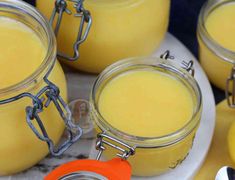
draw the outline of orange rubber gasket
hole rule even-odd
[[[44,180],[57,180],[65,175],[78,172],[81,171],[85,171],[92,172],[96,173],[105,177],[109,180],[130,180],[131,178],[131,168],[130,164],[126,161],[119,158],[116,158],[106,162],[103,162],[95,160],[79,160],[70,162],[61,166],[57,168],[45,177]]]

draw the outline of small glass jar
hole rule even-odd
[[[233,69],[235,61],[234,62],[235,56],[235,52],[232,51],[223,47],[214,40],[209,33],[206,28],[206,22],[208,17],[214,10],[230,3],[234,3],[234,1],[228,0],[218,0],[216,1],[209,1],[205,3],[200,13],[199,18],[198,25],[197,34],[199,45],[199,56],[200,62],[203,68],[207,74],[211,82],[218,87],[224,90],[229,89],[231,90],[232,87],[228,88],[230,82],[229,79],[232,78],[233,80],[233,73],[231,76],[231,70]]]
[[[84,0],[84,7],[90,11],[93,20],[91,30],[85,43],[80,48],[80,60],[72,62],[64,61],[67,64],[77,69],[93,73],[99,73],[106,67],[111,64],[120,59],[132,57],[148,55],[154,52],[155,49],[158,48],[167,30],[169,18],[170,0],[117,0],[113,1],[103,0]],[[73,16],[65,14],[61,23],[60,30],[57,37],[59,50],[71,56],[73,55],[73,45],[76,38],[80,23],[80,19],[76,18]],[[54,0],[38,0],[36,5],[41,12],[49,18],[51,16],[54,5]],[[76,13],[73,7],[73,2],[66,0],[69,9],[74,13]]]
[[[201,118],[202,102],[202,98],[200,89],[197,83],[193,77],[188,71],[193,72],[189,66],[183,68],[177,63],[167,59],[165,55],[160,58],[135,58],[124,61],[121,61],[114,64],[105,69],[100,75],[96,81],[92,89],[90,102],[91,104],[91,117],[97,126],[96,128],[97,132],[103,132],[100,136],[106,135],[106,137],[112,137],[119,140],[125,144],[127,144],[135,150],[135,154],[127,159],[132,167],[132,175],[141,176],[151,176],[158,175],[176,167],[184,161],[192,147],[194,138]],[[145,70],[160,72],[175,78],[185,86],[190,92],[193,102],[193,116],[189,119],[187,124],[177,131],[161,137],[155,137],[151,138],[141,137],[131,135],[127,132],[123,132],[115,128],[105,119],[104,119],[99,111],[98,100],[103,88],[114,78],[130,71],[141,70]],[[105,158],[111,159],[115,153],[114,149],[108,147],[104,152]],[[126,153],[130,151],[121,151],[125,155],[120,154],[118,155],[123,157],[134,153]],[[108,138],[105,142],[113,142],[113,140]],[[99,137],[100,141],[98,145],[103,143],[102,138]],[[101,147],[101,152],[105,147]],[[156,94],[157,97],[162,95]],[[115,141],[113,144],[118,145]]]
[[[24,170],[34,165],[47,155],[49,151],[54,155],[61,155],[80,135],[80,130],[72,131],[72,124],[67,116],[66,102],[67,98],[66,82],[64,73],[60,65],[56,60],[56,40],[53,31],[48,23],[40,13],[34,8],[23,1],[13,0],[0,0],[0,17],[6,17],[26,25],[37,35],[43,44],[46,50],[46,55],[40,66],[27,78],[11,86],[4,88],[0,88],[0,119],[1,123],[0,130],[0,175],[10,175]],[[57,145],[66,127],[68,131],[68,139],[61,145]],[[19,59],[19,61],[24,61],[24,59]]]
[[[226,97],[229,108],[235,108],[235,52],[233,46],[230,45],[235,43],[232,36],[234,30],[233,21],[235,13],[234,15],[235,0],[218,0],[216,1],[209,1],[204,5],[202,9],[199,17],[198,30],[198,39],[200,47],[200,57],[201,63],[213,84],[222,89],[225,90]],[[220,19],[221,27],[217,29],[219,33],[215,37],[221,41],[216,41],[209,33],[209,32],[206,28],[206,24],[208,17],[214,12],[218,11],[221,10],[219,16],[218,15],[212,20]],[[231,158],[233,159],[234,151],[234,147],[230,144],[233,144],[234,140],[234,135],[231,135],[234,128],[233,127],[232,123],[228,122],[227,126],[231,126],[225,130],[227,141],[226,145]],[[224,112],[221,111],[219,115],[220,117],[224,113],[228,113],[229,115],[229,110],[224,108]],[[226,33],[227,30],[230,33]],[[224,41],[220,40],[223,39]]]

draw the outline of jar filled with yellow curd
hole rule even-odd
[[[118,60],[125,58],[149,55],[154,52],[164,38],[168,25],[170,4],[170,0],[86,0],[83,2],[85,9],[90,11],[92,18],[92,25],[86,41],[80,48],[80,55],[79,60],[72,62],[65,60],[65,63],[77,69],[88,72],[95,73],[101,72],[104,68]],[[73,8],[74,2],[79,2],[81,1],[60,0],[56,2],[62,2],[67,3],[67,8],[71,11],[73,15],[64,13],[61,23],[57,38],[59,51],[71,57],[74,55],[74,43],[76,40],[80,25],[80,19],[73,16],[78,12]],[[55,0],[37,0],[36,5],[39,10],[50,19],[55,4]]]
[[[199,17],[198,30],[198,39],[200,48],[199,51],[199,55],[201,63],[206,72],[209,77],[210,81],[218,87],[225,90],[227,102],[230,108],[235,108],[235,43],[234,45],[235,37],[235,32],[234,34],[235,26],[234,22],[235,16],[235,0],[220,0],[218,1],[210,1],[206,2],[202,9]],[[235,146],[234,142],[235,126],[235,122],[233,122],[226,135],[227,137],[227,141],[228,151],[230,155],[231,160],[235,163],[235,152],[234,154]]]
[[[103,132],[98,134],[97,149],[100,150],[100,155],[104,149],[103,155],[107,159],[111,159],[115,156],[116,150],[120,151],[118,156],[128,160],[132,167],[132,175],[139,176],[153,176],[158,175],[175,168],[184,161],[193,145],[193,141],[200,122],[202,106],[201,92],[197,83],[191,73],[190,64],[184,65],[166,59],[166,55],[161,58],[134,58],[118,62],[108,67],[100,74],[93,87],[91,95],[91,118],[95,123],[97,132]]]
[[[34,165],[47,155],[49,151],[54,155],[61,155],[71,144],[77,140],[80,135],[79,129],[72,129],[76,126],[70,121],[69,112],[66,107],[67,93],[65,76],[60,65],[56,60],[56,41],[53,31],[48,23],[40,13],[33,7],[22,1],[14,0],[0,0],[0,70],[0,143],[0,176],[4,175],[8,175],[22,171]],[[58,143],[64,131],[66,128],[67,135],[65,140],[62,144]]]
[[[198,29],[199,53],[199,58],[202,66],[206,72],[211,82],[216,86],[223,90],[230,89],[231,92],[232,84],[231,79],[233,79],[234,73],[233,69],[235,62],[235,43],[234,45],[235,37],[235,32],[234,34],[235,27],[234,23],[235,13],[235,1],[231,0],[221,0],[217,1],[210,1],[206,2],[202,9],[200,13],[198,25]]]

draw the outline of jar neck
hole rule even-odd
[[[235,63],[234,58],[235,60],[235,52],[230,50],[223,47],[214,40],[211,36],[207,30],[206,26],[206,22],[209,15],[216,9],[224,5],[226,5],[230,3],[234,3],[234,1],[232,0],[219,0],[211,1],[213,0],[208,0],[203,6],[200,13],[198,23],[198,27],[197,34],[200,42],[201,40],[207,47],[212,52],[225,61],[231,63]]]
[[[46,51],[46,55],[40,66],[29,76],[25,79],[13,85],[0,90],[0,97],[11,96],[22,91],[27,92],[34,87],[37,83],[41,81],[42,79],[53,67],[56,60],[56,42],[52,28],[42,15],[32,6],[22,1],[14,0],[2,0],[0,3],[0,17],[5,17],[13,19],[26,25],[31,29],[32,29],[42,42],[45,47]]]
[[[181,140],[190,134],[198,125],[200,121],[202,102],[202,97],[200,89],[197,83],[190,73],[180,67],[178,63],[167,60],[163,60],[160,58],[149,58],[136,58],[130,59],[123,61],[118,62],[110,66],[106,69],[101,74],[96,81],[93,87],[91,94],[91,108],[92,117],[101,130],[107,134],[115,137],[124,142],[134,146],[143,148],[146,147],[162,147],[174,144]],[[141,137],[128,134],[117,129],[110,124],[106,120],[99,111],[98,103],[100,94],[102,90],[109,81],[123,73],[134,70],[141,70],[142,67],[146,70],[153,70],[168,74],[170,76],[176,78],[183,83],[185,87],[189,90],[192,95],[193,103],[194,105],[193,114],[191,118],[186,125],[177,131],[167,135],[159,137]]]

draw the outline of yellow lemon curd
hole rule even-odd
[[[31,76],[39,67],[42,64],[47,53],[46,45],[33,30],[21,22],[5,17],[0,17],[0,65],[1,69],[0,74],[0,100],[8,98],[23,92],[29,92],[33,94],[37,93],[41,88],[45,86],[45,83],[39,78],[32,84],[28,85],[31,87],[19,87],[7,93],[1,93],[2,89],[10,88],[14,85],[22,83],[27,78]],[[4,105],[0,105],[0,120],[1,124],[0,129],[0,175],[6,175],[16,173],[32,166],[42,159],[48,152],[47,144],[39,140],[26,123],[26,115],[25,110],[26,106],[32,106],[32,101],[28,98],[24,98]],[[62,121],[53,105],[50,105],[40,116],[50,137],[57,143],[63,132],[64,126]],[[58,62],[56,64],[49,79],[54,82],[60,87],[62,95],[65,99],[66,95],[66,84],[64,74]],[[38,127],[34,121],[36,127]]]
[[[144,70],[133,70],[117,76],[106,84],[100,93],[98,101],[98,109],[103,118],[114,128],[120,131],[135,137],[152,138],[166,136],[175,132],[183,128],[192,118],[194,111],[194,101],[191,93],[187,87],[178,79],[163,72]],[[142,176],[151,176],[160,174],[170,169],[173,169],[185,159],[192,145],[196,129],[195,130],[177,143],[159,148],[154,147],[146,148],[137,148],[136,154],[128,159],[132,165],[133,175]],[[107,158],[111,158],[115,155],[113,152],[106,150],[105,154]]]
[[[229,130],[228,136],[227,141],[228,139],[228,147],[231,158],[235,164],[235,121],[234,121],[231,126]]]
[[[133,71],[125,74],[114,79],[106,85],[99,97],[99,109],[103,117],[114,127],[122,131],[132,135],[146,137],[157,137],[167,135],[180,129],[191,119],[193,111],[193,103],[190,92],[177,80],[169,76],[153,71]]]
[[[235,51],[235,43],[234,45],[235,37],[234,33],[235,29],[235,24],[233,23],[235,18],[235,3],[226,3],[228,4],[221,5],[216,8],[211,12],[206,19],[204,25],[209,35],[217,45],[221,46],[221,47],[231,51]],[[217,52],[215,52],[207,47],[199,36],[200,54],[199,52],[200,61],[210,80],[213,84],[222,89],[225,89],[226,85],[226,79],[230,76],[231,70],[234,64],[226,61],[217,55],[221,53],[216,50],[213,50]]]
[[[229,107],[228,108],[227,100],[224,100],[224,101],[217,105],[216,110],[216,123],[215,130],[211,146],[206,159],[203,165],[195,177],[195,180],[214,180],[216,175],[220,168],[224,166],[229,166],[235,168],[235,164],[230,157],[229,152],[229,150],[227,142],[229,141],[229,142],[234,144],[234,137],[233,135],[232,139],[228,138],[228,133],[231,126],[234,122],[235,116],[235,110]],[[233,130],[229,133],[234,133]],[[233,148],[233,152],[234,154],[234,150]]]
[[[87,39],[80,49],[80,57],[78,61],[74,62],[63,61],[66,63],[77,69],[89,72],[96,73],[101,72],[104,68],[118,60],[130,57],[142,56],[151,54],[160,44],[163,39],[167,29],[169,16],[170,0],[86,0],[84,3],[85,8],[91,12],[93,20],[91,31]],[[58,39],[58,48],[61,52],[65,52],[68,54],[73,55],[72,48],[76,38],[80,22],[79,18],[74,18],[73,16],[65,15],[63,19],[62,26],[59,33]],[[54,0],[38,0],[36,4],[39,10],[49,18],[51,16],[54,5]],[[72,3],[67,1],[70,9],[72,9]]]
[[[2,89],[20,82],[25,79],[33,73],[39,66],[42,62],[46,54],[46,50],[44,46],[40,40],[37,36],[33,31],[23,24],[17,21],[4,17],[0,17],[0,37],[1,41],[0,46],[1,51],[0,56],[0,67],[2,67],[0,74],[0,88]]]

